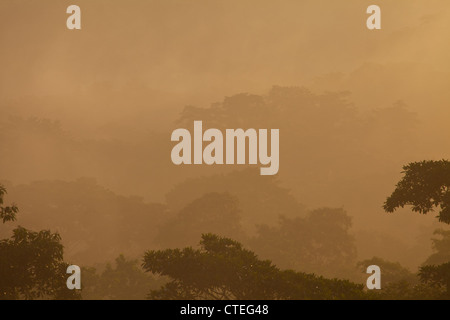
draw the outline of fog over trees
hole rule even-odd
[[[83,11],[83,29],[68,35],[62,26],[66,6],[55,0],[45,2],[1,0],[0,6],[0,42],[8,49],[0,51],[0,299],[445,299],[450,298],[450,202],[449,55],[450,2],[436,0],[383,1],[383,30],[366,33],[364,22],[366,5],[357,0],[339,2],[249,0],[241,1],[133,1],[124,7],[122,0],[79,1]],[[178,128],[192,129],[194,121],[202,121],[203,129],[280,129],[279,172],[272,176],[260,176],[260,165],[173,165],[171,133]],[[70,292],[64,287],[69,263],[82,267],[82,291]],[[379,265],[382,270],[382,290],[373,293],[365,288],[368,265]]]

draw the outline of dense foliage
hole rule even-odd
[[[330,280],[310,274],[301,273],[290,270],[280,270],[270,260],[259,260],[255,253],[246,249],[238,242],[211,234],[204,234],[200,243],[200,249],[191,248],[148,251],[145,255],[143,265],[144,269],[155,274],[167,276],[171,279],[165,286],[158,290],[152,290],[149,296],[152,299],[361,299],[366,297],[363,286],[342,280]]]
[[[19,226],[14,230],[11,238],[0,240],[0,299],[46,299],[50,298],[59,299],[74,299],[79,298],[78,292],[68,290],[66,286],[66,270],[68,265],[63,261],[63,248],[59,234],[44,230],[37,232],[31,231]],[[3,222],[16,220],[17,206],[6,207],[0,206]],[[0,186],[0,205],[3,205],[3,198],[6,192],[4,188]]]
[[[446,160],[438,161],[426,161],[411,163],[403,167],[404,171],[404,177],[397,185],[395,190],[390,197],[388,197],[384,205],[384,209],[388,212],[392,212],[398,208],[407,205],[411,205],[413,211],[425,214],[439,207],[439,221],[450,224],[450,162]]]

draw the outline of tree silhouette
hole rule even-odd
[[[190,247],[182,249],[170,249],[158,251],[149,251],[145,254],[143,266],[146,271],[169,277],[171,280],[159,290],[152,290],[148,298],[155,299],[272,299],[362,299],[367,297],[363,290],[363,286],[342,280],[330,280],[310,274],[300,273],[289,270],[283,271],[279,269],[268,260],[261,260],[251,251],[244,249],[240,243],[227,238],[222,238],[212,234],[204,234],[200,243],[202,248],[195,250]]]
[[[132,256],[138,256],[148,249],[148,243],[152,243],[161,222],[166,220],[166,211],[164,205],[155,203],[145,203],[141,198],[121,196],[99,185],[95,179],[84,178],[74,181],[38,181],[26,184],[8,187],[10,193],[14,192],[14,199],[21,204],[20,222],[37,230],[46,229],[57,229],[64,240],[66,254],[70,253],[70,257],[80,265],[92,265],[112,260],[124,252]],[[108,221],[108,228],[105,228],[105,221]]]
[[[450,263],[446,263],[438,266],[433,266],[435,265],[421,267],[419,275],[421,279],[421,281],[432,286],[441,292],[440,298],[445,299],[450,299]]]
[[[407,205],[412,205],[412,210],[424,214],[434,210],[438,206],[440,210],[438,217],[440,222],[450,224],[450,162],[446,160],[439,161],[424,161],[411,163],[403,167],[404,176],[397,185],[395,191],[387,199],[383,207],[386,212],[393,212],[398,208]]]
[[[3,199],[7,192],[5,188],[1,185],[0,186],[0,219],[5,223],[9,221],[15,221],[16,219],[16,215],[18,212],[18,208],[16,205],[8,206],[4,207],[3,204],[4,204],[4,200]]]
[[[406,205],[412,205],[412,210],[424,214],[433,211],[438,207],[440,209],[438,217],[439,221],[450,225],[450,162],[446,160],[438,161],[424,161],[411,163],[403,167],[404,178],[397,184],[395,191],[387,199],[384,205],[384,210],[388,212],[393,212],[399,207],[403,207]],[[433,239],[433,245],[436,253],[429,257],[425,264],[430,264],[420,268],[419,276],[422,285],[430,286],[433,289],[432,294],[437,298],[449,299],[450,295],[450,264],[447,260],[449,256],[448,249],[448,241],[449,231],[438,230],[434,233],[444,236],[442,239]],[[435,263],[448,262],[440,265],[435,265]]]
[[[0,240],[0,299],[44,299],[48,298],[61,299],[76,299],[80,298],[79,294],[75,291],[68,290],[66,286],[66,272],[68,264],[63,261],[63,248],[59,234],[45,230],[37,232],[30,231],[20,226],[13,230],[12,238]],[[0,185],[0,212],[3,223],[15,220],[18,209],[15,205],[7,207],[3,206],[6,191],[4,187]]]

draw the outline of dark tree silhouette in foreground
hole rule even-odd
[[[439,221],[450,224],[450,162],[446,160],[439,161],[426,161],[411,163],[403,167],[404,176],[397,185],[395,191],[387,199],[383,207],[386,212],[393,212],[398,208],[407,205],[412,205],[412,210],[424,214],[434,210],[437,206],[441,209],[438,216]]]
[[[0,186],[0,219],[1,219],[3,223],[5,223],[9,221],[15,221],[16,219],[16,215],[18,212],[18,207],[15,205],[3,207],[4,201],[4,196],[5,196],[7,192],[5,188],[1,185]]]
[[[201,248],[196,250],[190,247],[182,249],[171,249],[147,252],[144,258],[143,268],[148,272],[169,277],[170,281],[159,290],[152,290],[148,298],[155,299],[312,299],[361,299],[368,298],[368,294],[363,291],[363,286],[343,280],[330,280],[310,274],[300,273],[289,270],[283,271],[279,269],[268,260],[259,260],[255,253],[243,248],[241,244],[230,239],[211,234],[204,234],[200,243]]]
[[[403,167],[404,171],[404,177],[397,185],[395,190],[390,197],[388,197],[384,205],[384,210],[388,212],[393,212],[399,207],[403,207],[406,205],[412,205],[412,210],[424,214],[433,211],[438,207],[440,209],[438,217],[440,222],[450,224],[450,163],[447,159],[438,161],[424,161],[411,163]],[[437,297],[446,299],[450,298],[450,265],[449,261],[445,261],[448,255],[445,248],[448,241],[445,236],[449,233],[441,230],[436,232],[444,237],[442,240],[434,240],[434,246],[438,254],[431,257],[426,261],[426,265],[420,268],[419,275],[421,282],[434,288],[441,292]],[[447,262],[439,265],[433,264]]]
[[[450,263],[446,263],[436,266],[434,265],[421,267],[420,269],[419,276],[422,282],[427,284],[436,289],[442,292],[439,298],[444,299],[450,299]]]
[[[67,275],[66,270],[68,265],[63,260],[63,248],[59,234],[45,230],[37,232],[30,231],[20,226],[13,230],[13,236],[9,239],[0,239],[0,299],[46,299],[50,298],[57,299],[76,299],[80,298],[78,292],[67,289],[66,284]],[[10,221],[15,221],[18,210],[17,206],[13,205],[8,207],[3,206],[6,189],[0,185],[0,217],[4,223]]]

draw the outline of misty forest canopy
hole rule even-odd
[[[176,128],[186,128],[190,130],[193,138],[192,125],[194,121],[201,119],[205,127],[219,129],[225,138],[227,128],[278,128],[283,135],[280,153],[284,170],[279,171],[277,175],[301,200],[312,206],[320,206],[323,202],[323,194],[327,194],[331,203],[354,205],[355,199],[364,199],[363,204],[370,200],[360,187],[370,175],[374,184],[383,183],[385,177],[418,150],[415,138],[417,131],[415,114],[409,111],[404,103],[382,105],[380,109],[365,113],[354,105],[348,92],[328,92],[320,94],[303,87],[282,87],[276,86],[266,93],[258,95],[247,93],[234,94],[208,107],[186,106],[176,121]],[[4,170],[3,180],[26,182],[48,180],[73,181],[85,176],[95,178],[102,185],[119,194],[144,196],[146,200],[159,202],[176,185],[191,177],[229,172],[248,165],[233,166],[227,165],[173,167],[171,160],[157,155],[171,154],[171,144],[166,133],[173,131],[172,123],[162,131],[148,133],[148,124],[109,123],[98,125],[86,134],[74,131],[50,120],[13,115],[5,108],[4,115],[0,120],[0,149],[10,150],[8,157],[0,158],[0,165]],[[382,156],[394,153],[399,156],[395,158]],[[384,196],[386,190],[379,190],[379,196]],[[358,210],[369,210],[358,204]],[[203,143],[206,148],[212,141]]]
[[[245,168],[240,171],[212,171],[207,177],[197,173],[209,169],[193,166],[177,171],[167,157],[162,160],[157,155],[171,153],[166,134],[147,136],[130,144],[126,133],[118,139],[88,140],[78,141],[51,123],[7,117],[0,119],[0,147],[12,149],[13,156],[0,158],[0,167],[5,168],[6,178],[14,181],[19,173],[23,180],[41,180],[36,182],[14,186],[7,184],[8,190],[20,204],[21,212],[20,221],[38,230],[50,228],[60,230],[70,259],[85,266],[108,261],[125,252],[132,260],[117,259],[116,268],[87,272],[93,281],[85,297],[122,298],[134,294],[143,298],[152,289],[153,298],[190,296],[202,298],[220,293],[228,297],[249,297],[259,295],[247,287],[265,288],[264,297],[287,298],[336,298],[359,295],[361,290],[345,282],[332,282],[306,273],[312,272],[327,277],[335,277],[360,282],[361,274],[352,269],[358,258],[350,217],[341,209],[325,208],[308,212],[296,199],[309,200],[314,197],[312,208],[334,198],[347,205],[367,183],[368,173],[375,185],[389,177],[402,159],[389,157],[373,157],[374,154],[388,154],[393,150],[409,159],[408,148],[414,149],[413,139],[415,115],[409,112],[401,105],[379,110],[367,116],[360,115],[353,107],[345,93],[314,94],[306,89],[276,87],[265,95],[238,94],[227,98],[210,108],[186,107],[177,123],[189,128],[196,119],[204,119],[204,124],[219,129],[226,136],[226,128],[278,128],[283,131],[283,165],[289,168],[276,176],[260,177],[258,168]],[[34,244],[38,238],[53,248],[54,257],[62,263],[62,249],[60,239],[51,233],[42,234],[25,231],[3,241],[7,248],[17,241],[41,254]],[[420,199],[415,196],[429,178],[425,172],[418,181],[414,175],[402,196],[391,198],[404,201],[404,205],[412,205]],[[143,277],[135,261],[146,249],[161,260],[146,257],[147,271],[167,277],[170,281],[157,285],[150,273]],[[446,290],[445,266],[438,269],[423,269],[423,279]],[[132,194],[166,194],[165,203],[148,203],[141,198],[120,195],[126,192]],[[438,189],[439,183],[429,183],[439,191],[440,200],[430,189],[421,191],[437,204],[445,203],[444,189]],[[250,277],[238,284],[227,282],[225,276],[231,274],[241,276],[246,269],[251,270]],[[1,220],[13,221],[14,206],[1,206]],[[433,264],[448,263],[448,251],[440,250],[433,259]],[[205,239],[207,246],[186,248],[198,244],[198,237],[209,232],[218,236]],[[191,270],[204,278],[193,284],[182,270]],[[377,199],[377,193],[385,195],[386,189],[378,188],[368,193],[366,199]],[[8,263],[29,268],[31,262],[11,259]],[[364,212],[374,212],[374,207],[362,200]],[[102,187],[93,179],[76,179],[80,176],[94,176],[106,187]],[[159,170],[142,171],[141,167],[148,167],[148,160]],[[30,166],[23,166],[22,158],[35,159]],[[220,249],[221,239],[228,239],[227,250]],[[6,238],[9,230],[0,228],[1,238]],[[253,257],[236,240],[255,253]],[[9,297],[20,297],[13,289]],[[278,178],[285,183],[287,188],[281,188]],[[213,274],[218,266],[223,274]],[[437,242],[439,248],[449,240]],[[324,290],[314,291],[318,284]],[[391,295],[399,298],[399,290]],[[117,194],[109,190],[122,190]],[[274,262],[263,263],[267,258]],[[160,248],[185,248],[164,250]],[[15,289],[24,285],[16,283]],[[366,165],[357,167],[364,160]],[[147,148],[150,142],[155,148]]]
[[[411,205],[413,211],[425,214],[432,211],[437,207],[440,209],[438,217],[439,221],[450,224],[450,162],[447,160],[442,160],[438,161],[426,161],[411,163],[403,167],[404,176],[397,185],[393,193],[387,199],[384,205],[385,211],[392,212],[399,208],[407,205]]]
[[[276,262],[277,266],[321,275],[333,278],[346,276],[347,278],[354,279],[354,268],[357,257],[357,250],[355,240],[351,233],[352,219],[342,208],[320,208],[309,212],[303,216],[299,216],[294,218],[280,217],[278,226],[259,225],[257,229],[257,236],[250,240],[250,246],[261,256]]]
[[[216,299],[221,300],[234,299],[363,299],[369,296],[363,291],[363,285],[355,284],[345,280],[331,280],[309,274],[287,270],[282,271],[268,260],[259,260],[255,253],[246,249],[238,242],[212,234],[203,234],[200,242],[201,248],[196,250],[191,247],[180,249],[153,250],[146,253],[144,258],[143,269],[154,274],[170,277],[170,281],[160,289],[151,291],[149,298],[154,299]]]

